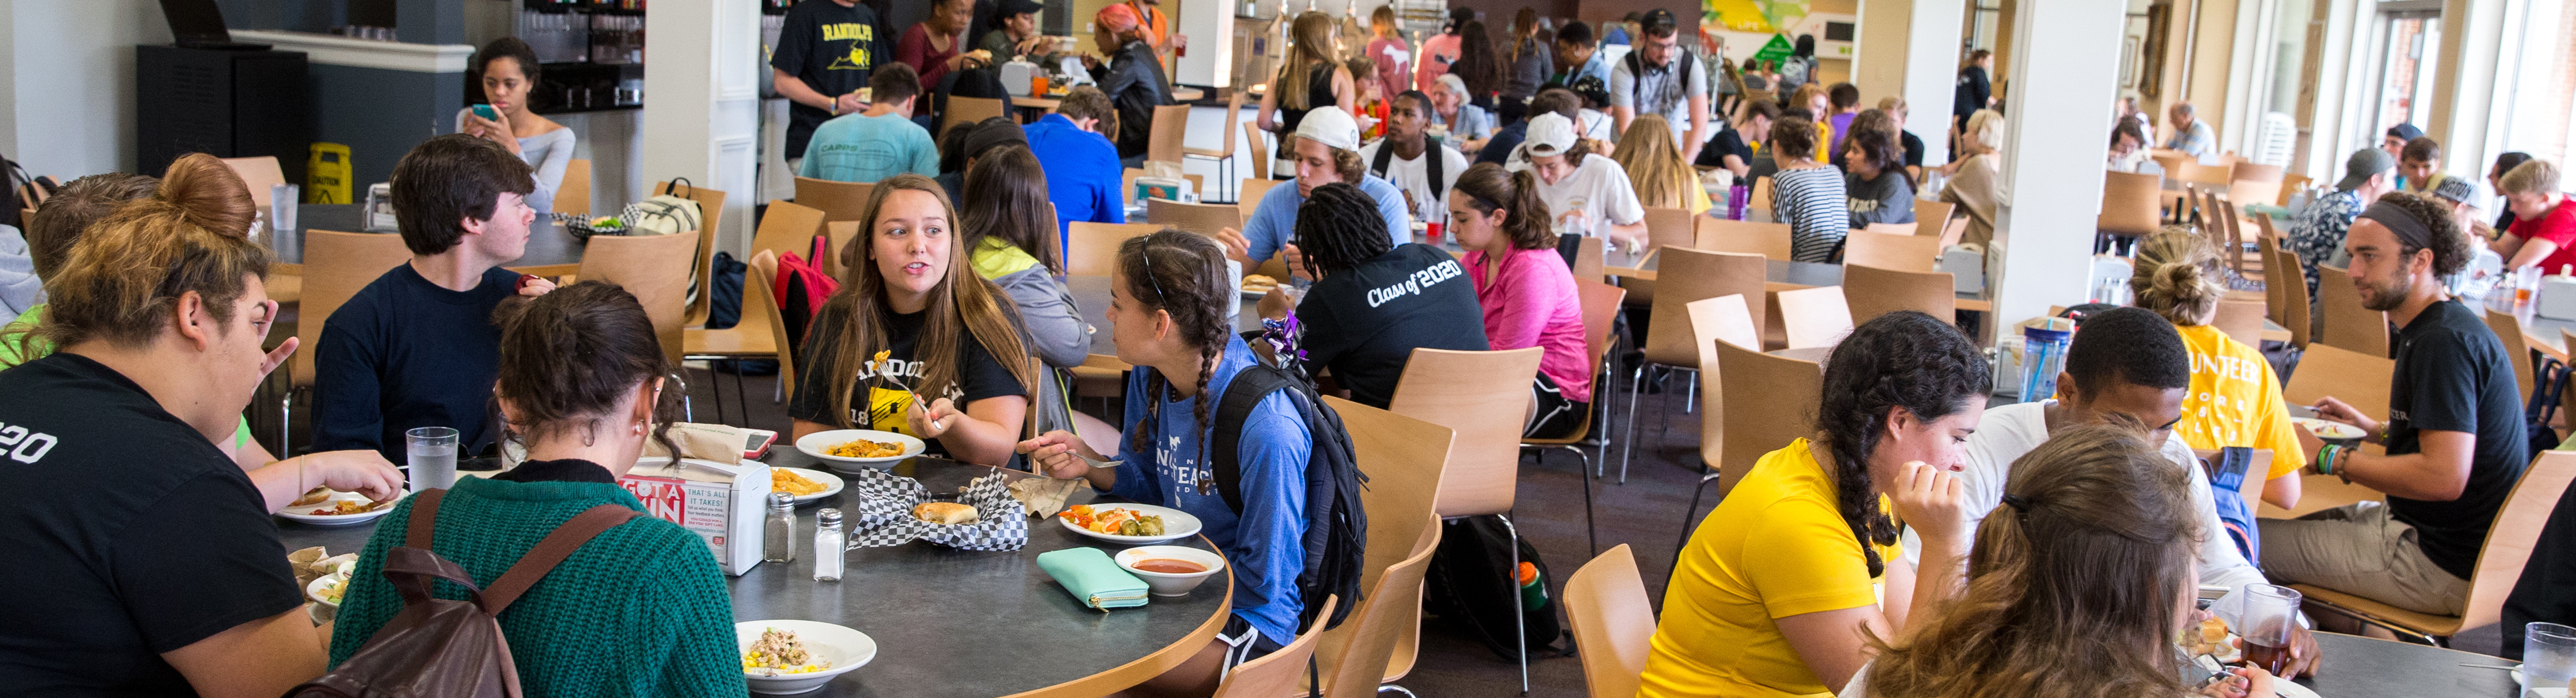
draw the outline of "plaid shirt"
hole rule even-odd
[[[2343,244],[2349,227],[2365,207],[2357,193],[2349,190],[2340,190],[2320,196],[2293,219],[2288,236],[2288,246],[2298,257],[2302,263],[2310,298],[2315,298],[2320,265],[2332,260]]]

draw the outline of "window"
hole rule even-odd
[[[2440,41],[2441,14],[2436,1],[2434,9],[2414,9],[2427,3],[2414,0],[2383,2],[2377,22],[2378,30],[2375,92],[2367,96],[2371,128],[2365,141],[2375,144],[2386,129],[2402,123],[2423,127],[2428,126],[2429,105],[2434,87]]]

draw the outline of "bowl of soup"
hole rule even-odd
[[[1226,562],[1220,554],[1198,548],[1170,545],[1156,545],[1130,548],[1115,555],[1114,559],[1119,566],[1146,582],[1153,596],[1175,597],[1185,596],[1206,579],[1225,569]]]

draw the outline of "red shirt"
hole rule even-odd
[[[925,97],[936,92],[938,84],[948,71],[947,61],[961,52],[960,42],[954,36],[949,47],[946,51],[935,50],[931,44],[927,22],[920,22],[909,29],[900,37],[895,58],[914,67],[918,73],[921,85],[920,93]]]
[[[2549,211],[2538,218],[2517,220],[2508,230],[2512,234],[2526,241],[2546,240],[2557,245],[2557,250],[2538,264],[2545,274],[2557,274],[2563,265],[2576,265],[2576,206],[2571,206],[2564,198]]]

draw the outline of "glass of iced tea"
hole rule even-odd
[[[2288,662],[2292,637],[2298,622],[2297,618],[2302,596],[2298,591],[2282,586],[2266,584],[2253,584],[2244,587],[2245,600],[2238,632],[2243,641],[2244,659],[2250,664],[2277,675]]]

